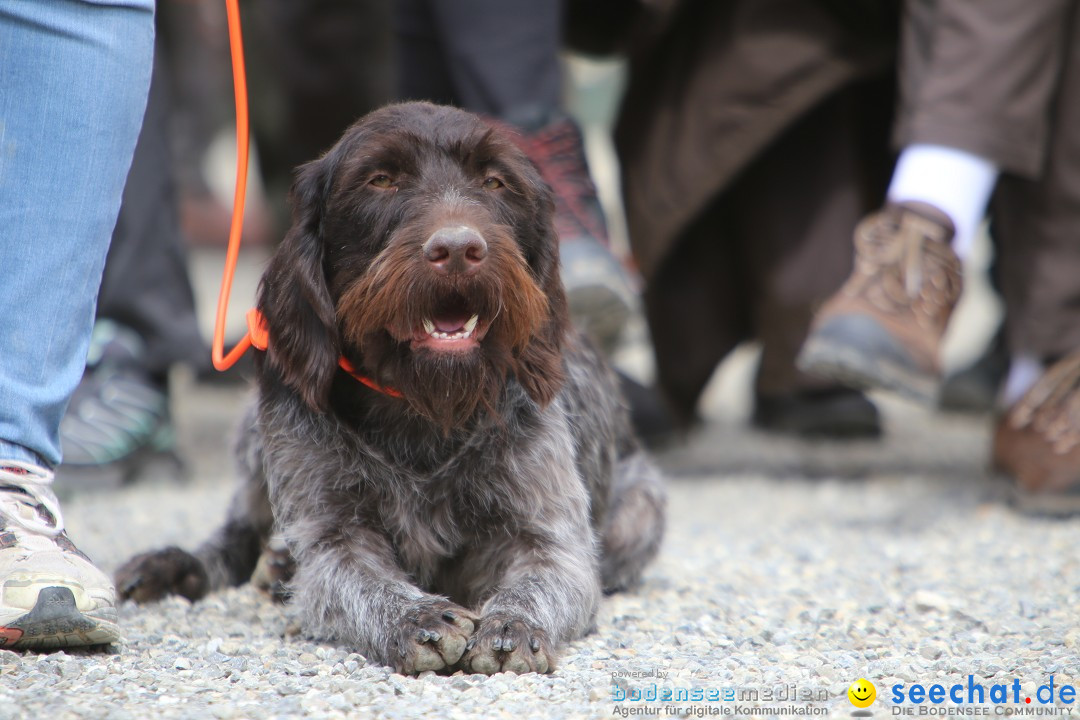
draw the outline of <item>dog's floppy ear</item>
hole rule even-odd
[[[332,154],[299,167],[292,190],[293,220],[292,225],[273,257],[260,283],[258,305],[266,320],[269,332],[268,362],[281,376],[283,382],[297,392],[308,406],[316,410],[325,410],[341,350],[335,310],[324,275],[324,254],[320,227],[324,214],[335,163]]]
[[[554,224],[554,202],[550,190],[538,179],[533,203],[536,231],[540,237],[539,250],[532,264],[540,287],[547,299],[547,316],[517,357],[517,377],[519,382],[533,400],[543,407],[552,401],[562,387],[565,377],[562,355],[570,325],[568,304],[560,272],[558,237]]]

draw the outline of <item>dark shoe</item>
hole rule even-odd
[[[110,321],[99,321],[95,327],[87,369],[61,423],[63,463],[58,473],[59,485],[113,485],[133,480],[148,459],[154,456],[166,456],[174,459],[175,436],[170,416],[166,381],[152,376],[143,365],[144,345],[138,333]]]
[[[567,292],[571,315],[580,327],[593,336],[600,346],[609,351],[614,347],[636,304],[636,284],[627,268],[611,253],[603,210],[588,170],[582,135],[576,123],[569,116],[538,115],[513,119],[509,134],[537,167],[542,177],[552,189],[555,202],[555,225],[560,242],[561,273]]]
[[[1000,390],[1009,372],[1010,360],[1004,337],[1003,326],[998,331],[989,345],[979,358],[969,366],[947,377],[942,386],[940,395],[939,406],[942,410],[964,413],[981,414],[989,413],[995,410]]]
[[[644,385],[620,370],[615,369],[622,394],[629,407],[631,424],[636,437],[648,448],[657,449],[663,447],[675,438],[681,429],[677,425],[660,394],[655,388]]]
[[[993,464],[995,469],[1008,475],[1015,480],[1015,498],[1018,506],[1025,511],[1055,515],[1080,513],[1080,352],[1076,352],[1052,366],[1036,383],[998,422],[993,442]]]
[[[781,395],[757,396],[751,421],[754,426],[762,430],[805,437],[828,438],[842,440],[879,437],[881,433],[880,417],[876,406],[859,391],[840,387],[817,390],[806,390]]]
[[[799,369],[855,387],[889,389],[929,404],[936,403],[941,381],[940,346],[947,324],[962,291],[961,264],[949,244],[955,230],[945,215],[925,204],[891,205],[861,222],[855,233],[855,269],[842,288],[828,300],[816,316],[797,362]]]

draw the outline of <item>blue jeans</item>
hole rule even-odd
[[[0,458],[54,466],[60,462],[59,425],[69,399],[83,373],[104,262],[145,107],[151,71],[154,33],[154,0],[3,0],[0,4]]]

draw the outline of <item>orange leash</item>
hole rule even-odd
[[[248,330],[240,341],[228,354],[224,356],[224,339],[227,310],[241,243],[249,161],[249,147],[250,137],[247,89],[238,0],[225,0],[226,4],[233,75],[236,119],[237,162],[234,202],[226,260],[218,302],[212,346],[212,362],[217,371],[227,371],[250,347],[265,351],[270,339],[265,320],[257,309],[249,310],[246,316]],[[360,374],[345,357],[340,357],[338,366],[367,387],[392,397],[402,397],[395,389],[383,386]]]
[[[223,356],[225,327],[229,298],[237,264],[242,232],[249,160],[249,126],[247,88],[238,0],[226,0],[226,5],[233,72],[236,122],[237,164],[233,211],[226,260],[219,297],[212,346],[212,363],[217,370],[224,371],[232,367],[251,345],[251,335],[249,331],[227,356]]]

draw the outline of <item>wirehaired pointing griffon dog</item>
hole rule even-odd
[[[467,112],[425,103],[405,103],[376,110],[355,124],[325,156],[300,168],[293,190],[293,224],[262,278],[257,304],[268,331],[267,349],[256,358],[258,398],[243,424],[237,450],[244,479],[222,528],[192,555],[175,547],[137,556],[117,572],[120,595],[145,602],[174,592],[195,600],[213,589],[250,580],[260,557],[273,559],[272,535],[286,540],[272,567],[282,570],[291,554],[287,589],[309,633],[341,641],[397,671],[550,672],[560,645],[592,629],[601,593],[633,585],[661,542],[665,496],[660,477],[634,440],[612,371],[571,329],[560,275],[551,191],[510,137]]]

